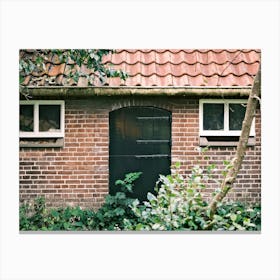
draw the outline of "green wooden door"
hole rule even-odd
[[[118,189],[115,185],[115,181],[123,178],[126,173],[139,171],[143,172],[140,178],[135,182],[134,191],[132,197],[137,198],[141,201],[146,200],[147,192],[154,192],[155,183],[158,179],[160,174],[166,175],[170,173],[171,155],[171,114],[169,111],[153,107],[127,107],[110,112],[110,158],[109,162],[110,178],[110,194],[115,194]]]

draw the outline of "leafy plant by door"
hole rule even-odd
[[[179,163],[173,167],[173,174],[165,176],[160,175],[156,188],[157,196],[148,192],[147,199],[142,206],[136,199],[132,204],[131,208],[140,222],[136,224],[127,219],[125,221],[125,226],[127,230],[260,230],[260,221],[261,219],[260,206],[250,207],[239,202],[225,203],[219,202],[215,215],[211,215],[211,210],[208,206],[208,202],[203,196],[203,191],[206,187],[205,181],[212,177],[212,172],[216,165],[210,165],[205,171],[198,165],[194,166],[190,175],[186,181],[179,172]],[[225,170],[225,176],[229,169],[226,165]]]

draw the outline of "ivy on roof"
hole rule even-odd
[[[19,82],[22,87],[28,84],[31,76],[36,77],[33,79],[41,80],[50,84],[50,85],[55,83],[55,79],[60,79],[64,78],[66,85],[78,84],[79,78],[84,77],[87,82],[87,85],[93,85],[95,79],[99,80],[101,84],[105,83],[107,78],[118,77],[124,81],[128,76],[126,72],[112,68],[110,64],[104,64],[103,57],[114,52],[114,50],[108,49],[31,49],[27,50],[20,50],[19,59]]]

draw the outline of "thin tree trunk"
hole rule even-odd
[[[231,167],[228,172],[224,180],[221,185],[221,190],[216,194],[212,200],[209,205],[211,216],[213,216],[216,211],[217,203],[222,201],[227,194],[232,188],[235,180],[241,167],[242,162],[246,151],[248,140],[250,134],[251,126],[253,119],[255,115],[257,105],[260,98],[261,88],[261,65],[259,70],[254,80],[254,83],[250,94],[248,99],[246,111],[244,119],[242,125],[242,129],[237,148],[236,154],[231,163]]]

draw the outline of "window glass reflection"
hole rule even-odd
[[[39,131],[55,131],[60,130],[60,105],[39,105]]]
[[[245,114],[246,110],[246,106],[243,104],[229,104],[229,129],[232,130],[241,130],[242,128],[242,124]]]
[[[224,104],[215,104],[210,103],[208,104],[203,104],[203,130],[223,130],[224,128]]]
[[[29,132],[29,131],[33,131],[34,127],[33,107],[33,105],[20,105],[20,131]]]

